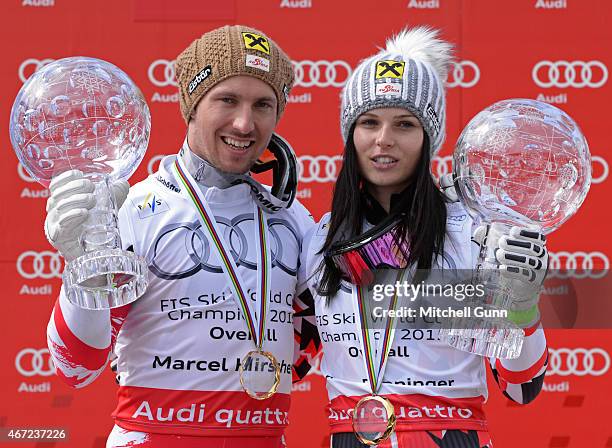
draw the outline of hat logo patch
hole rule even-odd
[[[436,132],[439,132],[440,128],[440,122],[438,116],[435,111],[434,107],[430,104],[428,103],[427,108],[426,106],[426,111],[431,120],[432,124],[433,127]]]
[[[192,94],[194,90],[198,87],[199,84],[209,77],[212,73],[212,69],[210,65],[208,65],[197,74],[188,85],[188,91],[190,95]]]
[[[269,55],[270,53],[270,45],[266,37],[255,33],[247,32],[242,32],[243,39],[244,43],[246,49],[259,51]]]
[[[402,83],[393,82],[395,83],[389,82],[383,83],[377,83],[376,88],[375,95],[401,96],[402,90]]]
[[[385,60],[376,62],[376,74],[375,79],[390,78],[401,79],[403,75],[405,66],[405,61]]]
[[[270,62],[268,59],[255,55],[247,54],[245,63],[247,67],[250,67],[269,72],[270,68]]]

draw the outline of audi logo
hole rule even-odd
[[[158,167],[158,165],[161,160],[166,155],[154,155],[149,161],[147,165],[147,168],[149,175],[152,174],[157,171]]]
[[[310,155],[297,156],[298,166],[298,174],[301,182],[307,183],[312,182],[324,183],[335,181],[339,173],[342,161],[342,155],[331,156],[323,155],[314,156]],[[159,161],[166,155],[155,155],[149,161],[147,165],[148,174],[153,174],[158,168]]]
[[[480,78],[480,70],[477,64],[469,60],[465,60],[452,63],[452,68],[447,79],[447,86],[451,88],[455,87],[470,88],[477,84]]]
[[[324,183],[327,182],[335,182],[340,170],[342,162],[342,155],[337,155],[333,156],[321,155],[314,156],[308,155],[298,156],[298,173],[300,181],[305,183],[312,182]]]
[[[590,88],[598,88],[604,85],[608,78],[608,70],[605,64],[600,61],[595,60],[591,61],[552,61],[544,60],[539,62],[533,67],[532,74],[533,81],[540,87],[545,88],[555,87],[562,88],[570,87],[579,88],[589,87]]]
[[[546,376],[550,376],[554,375],[565,376],[573,375],[580,376],[584,376],[588,375],[595,376],[600,376],[608,372],[611,363],[610,356],[607,351],[601,348],[596,347],[591,349],[581,348],[563,348],[555,349],[549,348],[549,361]]]
[[[317,61],[307,60],[301,61],[292,61],[295,77],[295,87],[343,87],[352,72],[350,65],[346,61],[338,60],[333,61],[321,60]],[[173,86],[177,86],[174,67],[174,61],[163,59],[157,59],[149,67],[147,73],[149,79],[153,85],[160,87]]]
[[[334,182],[338,175],[342,159],[341,155],[331,156],[321,155],[317,156],[306,155],[298,157],[298,170],[301,182]],[[452,172],[453,157],[450,155],[434,157],[432,161],[432,173],[438,178],[444,175]],[[607,161],[599,156],[593,156],[592,161],[593,165],[597,164],[601,165],[603,171],[601,175],[592,178],[592,184],[601,183],[607,179],[609,171],[609,167]],[[147,168],[149,174],[153,174],[157,169],[160,161],[166,155],[155,155],[148,161]],[[18,172],[21,179],[27,182],[36,182],[27,173],[19,163],[18,168]]]
[[[431,170],[438,179],[442,176],[453,172],[453,157],[449,155],[446,156],[437,156],[432,159],[432,165]]]
[[[21,164],[22,163],[18,163],[17,166],[17,171],[20,178],[24,181],[30,183],[34,183],[37,181],[36,180],[32,178]]]
[[[178,86],[175,78],[174,61],[170,61],[165,59],[157,59],[148,67],[148,77],[152,84],[159,87],[172,86]]]
[[[45,65],[53,61],[55,59],[48,59],[50,58],[40,60],[32,58],[28,58],[21,63],[18,69],[18,76],[22,83],[23,83],[34,73]]]
[[[295,87],[343,87],[346,83],[352,72],[350,65],[346,61],[338,60],[333,61],[321,60],[318,61],[304,60],[302,61],[292,61],[295,78]]]
[[[49,350],[45,348],[41,349],[25,348],[18,353],[15,359],[15,366],[17,371],[22,375],[26,377],[31,377],[36,375],[45,376],[50,376],[54,374],[55,370],[54,365],[50,356]]]
[[[453,157],[449,155],[445,156],[436,156],[432,161],[432,173],[438,178],[453,171]],[[595,171],[595,165],[601,165],[602,174],[596,177],[593,177],[591,181],[594,184],[602,183],[607,179],[609,172],[609,167],[607,162],[602,156],[592,156],[593,171]]]
[[[603,157],[599,156],[592,156],[592,165],[599,164],[601,165],[603,171],[601,175],[597,177],[592,177],[592,184],[596,184],[604,182],[607,178],[609,173],[609,167],[607,161]],[[593,172],[595,169],[593,166]]]
[[[16,263],[18,273],[25,279],[31,279],[40,278],[44,279],[61,278],[62,264],[61,257],[58,252],[44,251],[40,252],[30,251],[26,251],[19,256]]]
[[[560,251],[558,252],[549,252],[549,269],[548,278],[566,278],[570,277],[579,279],[584,278],[601,278],[605,276],[610,267],[610,263],[608,257],[603,253],[598,251],[590,252],[579,251],[575,252]]]

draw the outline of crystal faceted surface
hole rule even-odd
[[[111,180],[128,179],[141,162],[148,144],[151,126],[149,109],[139,89],[123,71],[109,62],[89,57],[71,57],[54,61],[38,70],[24,83],[15,100],[10,114],[10,135],[12,144],[21,163],[31,176],[47,188],[53,176],[70,169],[78,169],[93,179],[106,176]]]
[[[459,138],[454,156],[455,177],[461,199],[471,213],[475,214],[485,221],[537,226],[546,234],[555,230],[575,213],[587,195],[591,180],[591,158],[586,140],[576,123],[563,111],[549,104],[529,99],[511,99],[498,102],[480,112],[470,121]]]

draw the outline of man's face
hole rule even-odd
[[[198,102],[188,126],[188,140],[191,150],[221,171],[232,173],[246,173],[267,146],[277,122],[277,100],[273,90],[268,84],[254,77],[241,75],[229,78],[216,85]]]

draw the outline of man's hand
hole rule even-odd
[[[79,238],[83,231],[84,225],[88,218],[90,211],[96,204],[94,192],[95,187],[92,181],[84,177],[82,171],[72,170],[63,173],[53,178],[49,187],[51,194],[47,202],[47,216],[45,222],[45,235],[53,247],[69,262],[84,254],[83,250],[79,242]],[[125,200],[129,190],[129,184],[125,181],[118,181],[112,184],[111,189],[119,209]]]

